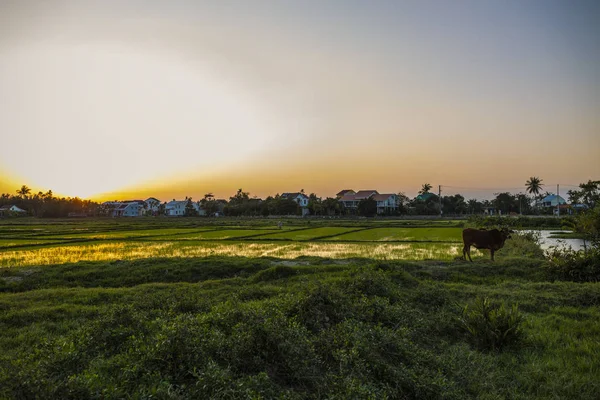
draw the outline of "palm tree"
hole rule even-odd
[[[22,198],[26,198],[28,194],[32,193],[31,192],[31,190],[28,186],[24,185],[18,190],[17,189],[17,194],[21,196]]]
[[[537,207],[537,202],[539,194],[541,191],[543,186],[542,182],[543,180],[538,177],[530,177],[528,181],[527,180],[525,184],[526,188],[526,191],[530,194],[534,195],[535,200],[535,204]]]
[[[428,183],[426,183],[422,185],[422,189],[418,192],[421,194],[427,193],[432,189],[432,185]]]
[[[530,177],[528,181],[527,180],[525,185],[527,192],[536,196],[541,192],[543,186],[542,182],[543,180],[537,177]]]

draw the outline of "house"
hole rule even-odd
[[[138,217],[143,215],[144,209],[144,201],[140,200],[127,200],[129,201],[124,201],[119,204],[113,211],[113,217]]]
[[[347,209],[352,210],[356,210],[360,201],[361,200],[366,199],[379,194],[376,190],[362,190],[355,192],[352,190],[344,190],[339,193],[346,192],[337,200],[344,205]]]
[[[346,189],[337,193],[336,196],[338,198],[340,198],[347,194],[356,194],[356,192],[354,190],[350,189]]]
[[[150,215],[158,215],[159,210],[161,202],[157,199],[153,197],[152,197],[145,200],[144,201],[146,213]]]
[[[26,210],[24,210],[14,205],[6,205],[1,207],[0,208],[0,217],[5,216],[16,216],[20,215],[23,216],[27,214]]]
[[[174,199],[167,203],[165,207],[165,215],[170,216],[186,216],[186,206],[189,200],[178,201]],[[197,202],[191,202],[193,207],[199,215],[206,215],[205,210],[202,209]]]
[[[561,196],[557,196],[557,195],[552,194],[547,196],[542,199],[541,204],[544,207],[555,207],[559,204],[562,205],[566,204],[566,202]]]
[[[373,196],[373,199],[377,201],[377,214],[383,214],[387,212],[395,212],[398,207],[397,194],[377,194]]]
[[[106,215],[114,217],[138,217],[143,215],[144,211],[144,201],[140,200],[128,200],[124,201],[109,201],[102,203]]]
[[[293,192],[295,193],[284,193],[280,196],[285,199],[289,199],[294,201],[301,207],[302,215],[302,216],[306,216],[310,213],[308,209],[308,207],[309,197],[307,196],[303,193],[297,192]]]

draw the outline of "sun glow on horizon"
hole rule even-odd
[[[125,48],[95,45],[92,49],[45,43],[34,43],[14,50],[11,63],[0,66],[0,73],[18,78],[7,84],[9,90],[17,94],[8,107],[7,115],[19,129],[11,136],[12,146],[0,146],[0,157],[7,165],[19,165],[18,174],[35,186],[51,187],[55,191],[73,196],[86,197],[151,180],[168,179],[175,174],[187,176],[196,171],[209,170],[216,164],[226,161],[242,160],[271,144],[276,121],[265,114],[248,94],[239,91],[205,71],[151,55],[139,54]],[[54,60],[52,67],[40,73],[36,68],[40,59]],[[15,147],[27,149],[28,156],[34,163],[22,163],[21,153],[13,151]],[[55,96],[63,90],[68,96]]]

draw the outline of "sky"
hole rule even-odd
[[[564,188],[600,177],[600,1],[509,0],[405,1],[308,0],[170,1],[18,1],[0,1],[0,191],[13,193],[22,184],[44,191],[99,200],[156,197],[164,201],[189,196],[199,200],[207,192],[226,199],[240,188],[258,197],[303,190],[325,197],[344,189],[371,189],[414,196],[424,183],[442,186],[443,194],[462,193],[465,197],[490,198],[496,191],[520,192],[529,177],[538,175],[551,193],[559,182]]]

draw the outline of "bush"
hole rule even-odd
[[[511,234],[511,239],[507,240],[505,243],[504,251],[502,252],[504,256],[508,256],[544,259],[544,252],[540,246],[540,233],[533,231],[526,232],[522,231],[518,231]]]
[[[586,252],[576,251],[569,247],[551,247],[546,254],[550,262],[547,267],[547,269],[551,279],[566,280],[578,282],[596,282],[600,281],[600,248],[594,247]]]
[[[459,317],[459,323],[477,347],[483,350],[501,351],[505,346],[518,343],[522,338],[523,334],[522,327],[524,318],[518,310],[518,306],[514,305],[508,308],[503,302],[499,304],[494,304],[487,298],[479,298],[479,296],[471,306],[467,305],[463,308],[461,317]]]

